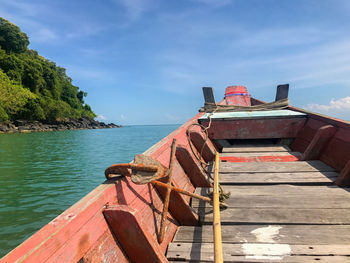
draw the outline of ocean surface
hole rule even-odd
[[[7,253],[88,193],[105,180],[104,170],[113,163],[123,163],[131,161],[135,155],[143,152],[180,126],[178,125],[152,125],[148,126],[127,126],[122,128],[94,130],[80,130],[45,132],[38,132],[22,134],[0,134],[0,178],[1,182],[0,195],[0,258]]]

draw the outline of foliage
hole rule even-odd
[[[29,44],[29,40],[26,34],[22,32],[21,31],[19,27],[4,19],[0,17],[0,44],[1,48],[7,52],[13,52],[18,53],[26,51],[27,47]]]
[[[37,51],[33,50],[27,49],[29,42],[25,33],[21,32],[17,26],[0,17],[0,102],[1,106],[0,111],[0,118],[6,114],[1,114],[1,109],[3,109],[10,119],[20,119],[37,120],[50,122],[69,117],[74,118],[87,117],[92,118],[96,117],[89,105],[85,104],[84,99],[88,94],[80,89],[76,86],[72,84],[72,79],[66,75],[66,70],[58,66],[53,62],[46,59],[39,55]]]
[[[6,112],[0,104],[0,122],[3,122],[8,120],[8,116]]]
[[[4,74],[0,69],[0,103],[7,114],[11,116],[15,116],[27,103],[29,99],[33,99],[36,97],[33,93],[19,85],[12,82],[11,81],[6,74]]]

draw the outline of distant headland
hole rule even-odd
[[[72,84],[72,79],[66,75],[65,68],[58,66],[53,62],[39,55],[37,51],[28,48],[29,42],[28,36],[17,26],[10,22],[0,17],[0,133],[14,132],[43,131],[78,129],[114,128],[122,126],[113,124],[107,124],[93,120],[96,116],[89,105],[85,103],[84,98],[88,94],[78,87]]]

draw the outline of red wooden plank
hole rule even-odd
[[[220,157],[220,160],[224,162],[288,162],[299,161],[299,158],[295,156],[291,155],[289,156],[262,156],[242,157]]]
[[[193,144],[199,153],[201,153],[203,158],[205,162],[210,162],[214,160],[216,152],[215,146],[212,143],[208,137],[206,141],[205,140],[204,136],[202,133],[196,132],[191,132],[190,134],[190,138]]]
[[[77,203],[68,209],[49,223],[4,257],[2,262],[44,262],[60,248],[64,245],[67,240],[74,236],[75,233],[88,221],[97,213],[102,211],[102,209],[106,203],[115,201],[116,192],[113,183],[100,185]]]
[[[294,141],[291,146],[291,149],[296,152],[304,152],[309,144],[311,142],[309,141],[299,137],[297,137]]]
[[[109,229],[107,231],[103,233],[101,237],[93,244],[89,250],[79,262],[99,263],[103,262],[106,263],[125,262],[129,262],[129,260],[124,253],[123,251],[123,255],[124,257],[122,260],[122,256],[116,250],[116,244],[117,240],[114,238]]]
[[[343,141],[347,143],[350,143],[350,127],[348,130],[344,129],[339,129],[337,133],[335,134],[335,138]]]
[[[329,143],[324,150],[321,156],[320,155],[320,160],[331,166],[339,171],[341,171],[346,164],[347,162],[350,158],[350,143],[345,142],[334,137]]]
[[[144,218],[141,218],[136,211],[127,206],[119,205],[114,206],[107,207],[103,212],[112,230],[126,253],[132,262],[138,263],[149,262],[168,262],[158,243],[150,233],[147,225],[144,221]]]
[[[174,218],[181,224],[179,225],[187,226],[191,226],[198,225],[198,215],[190,208],[189,204],[186,200],[184,195],[182,195],[175,191],[171,191],[170,197],[169,210]],[[166,191],[167,190],[162,187],[155,185],[156,188],[164,200],[164,199],[166,195]],[[158,181],[166,182],[166,180],[162,179]],[[173,184],[176,187],[178,187],[176,183],[174,181]]]
[[[294,138],[297,136],[298,132],[303,126],[305,122],[305,118],[299,118],[281,119],[275,118],[277,119],[266,119],[262,120],[258,119],[244,120],[217,121],[213,121],[209,130],[209,137],[212,139],[252,139],[275,138]]]
[[[144,218],[148,225],[149,231],[154,237],[155,240],[157,240],[157,236],[159,225],[161,212],[163,209],[163,203],[159,195],[154,186],[150,185],[137,185],[131,182],[130,178],[123,178],[122,180],[116,181],[117,197],[117,202],[122,205],[126,205],[138,211]],[[164,241],[161,245],[161,249],[166,250],[167,245],[172,239],[177,229],[178,223],[172,218],[172,214],[168,214],[168,219],[167,224],[168,228],[164,238]]]
[[[176,152],[176,156],[185,172],[190,179],[192,183],[195,187],[210,187],[210,184],[206,178],[206,176],[203,171],[203,170],[199,164],[199,160],[198,162],[193,155],[185,146],[179,145],[178,146]]]
[[[48,258],[47,261],[52,262],[77,262],[81,259],[100,238],[102,234],[106,232],[112,237],[112,234],[109,229],[106,221],[101,211],[97,213],[74,234],[71,238],[67,239],[63,246],[56,250],[55,253]],[[114,246],[113,253],[117,258],[117,262],[128,262],[128,260],[121,249],[116,241],[114,241]],[[99,246],[102,244],[98,244]]]
[[[320,127],[317,131],[315,135],[303,154],[301,159],[304,160],[317,160],[321,154],[323,150],[329,142],[330,140],[334,135],[336,131],[335,127],[331,125],[327,125]]]
[[[324,122],[327,124],[333,125],[333,126],[342,128],[350,130],[350,122],[348,121],[343,120],[320,114],[312,112],[299,108],[291,106],[289,106],[288,109],[300,112],[306,113],[310,119],[318,120],[319,121]]]
[[[340,174],[337,179],[335,183],[339,186],[344,187],[350,187],[350,158],[349,160],[343,169],[342,169]]]

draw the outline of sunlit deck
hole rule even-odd
[[[225,191],[229,191],[232,195],[226,202],[229,207],[221,212],[223,250],[225,262],[333,262],[350,262],[350,197],[349,188],[340,188],[333,183],[338,175],[334,169],[320,161],[293,161],[283,162],[283,158],[290,156],[299,156],[298,152],[291,152],[287,146],[266,145],[261,146],[240,146],[224,148],[220,155],[222,159],[231,160],[227,157],[246,158],[246,162],[220,162],[220,181]],[[213,262],[212,206],[202,201],[192,200],[192,207],[199,213],[201,220],[201,227],[181,226],[177,232],[172,243],[168,247],[167,255],[168,261],[185,262]],[[265,162],[258,158],[266,156],[282,156],[280,160],[276,159],[272,162]],[[196,188],[197,193],[204,194],[208,193],[208,188]]]

